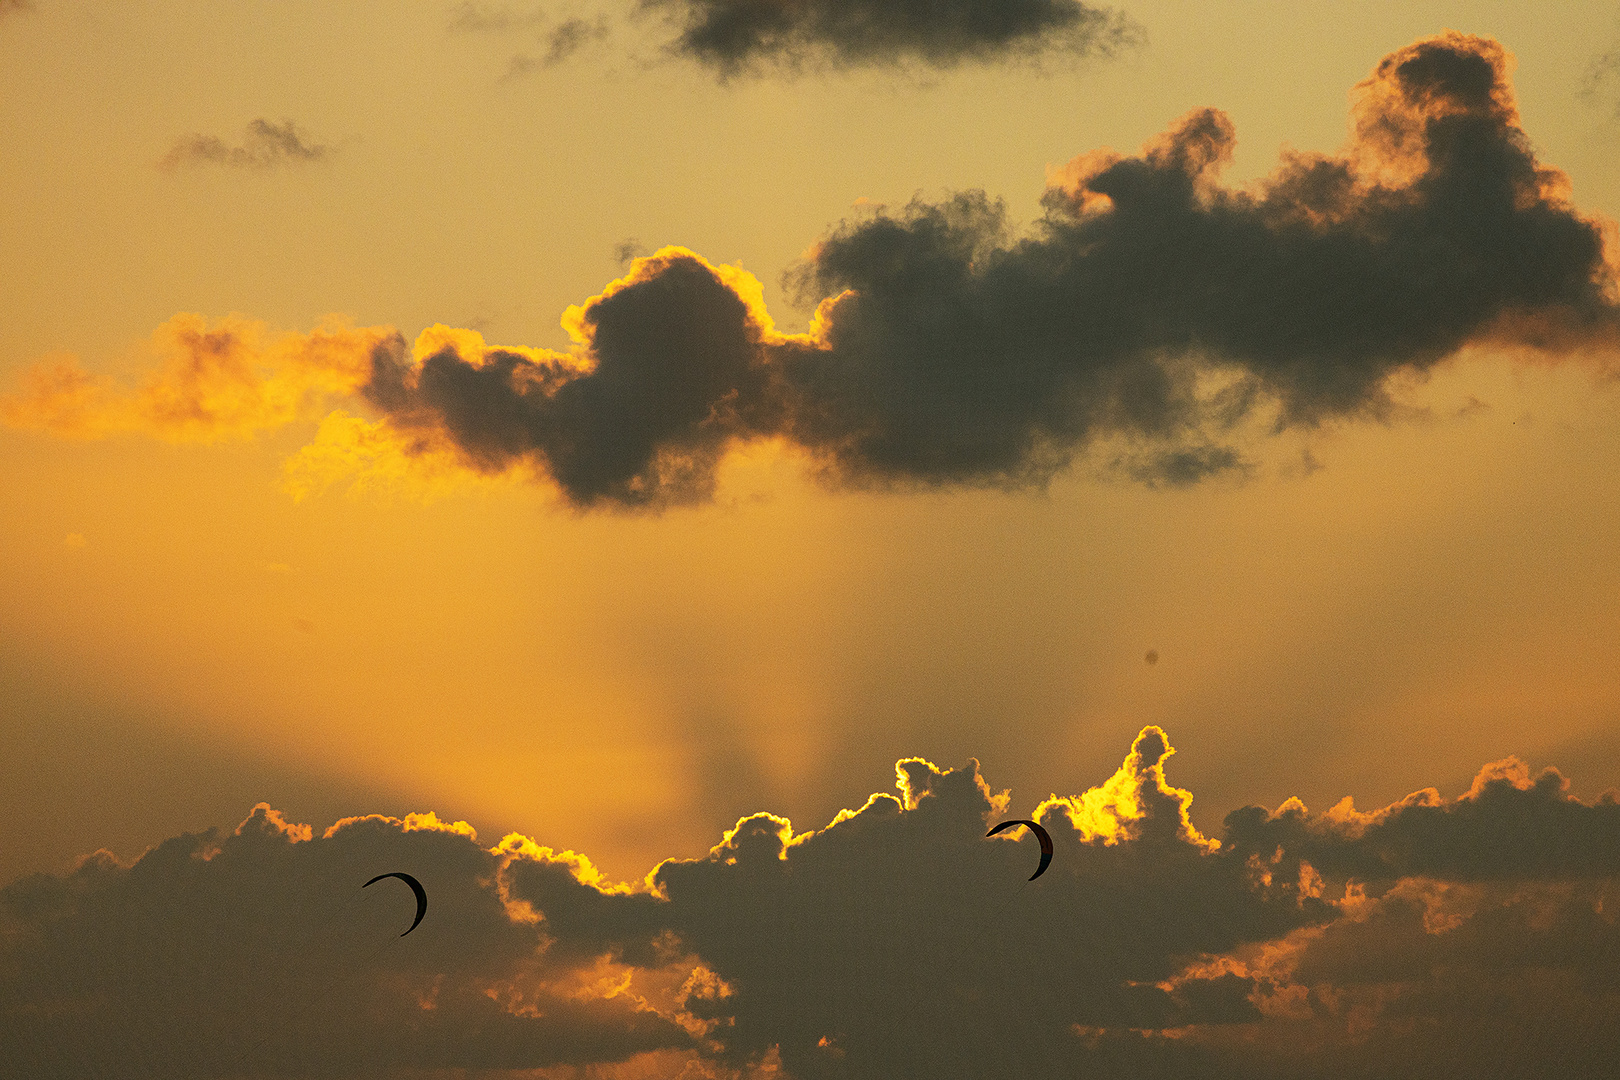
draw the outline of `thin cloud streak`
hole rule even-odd
[[[1031,814],[1052,834],[1056,858],[1038,883],[1027,882],[1034,841],[985,836],[986,823],[1019,811],[970,764],[956,770],[909,758],[896,764],[896,788],[808,833],[767,812],[741,819],[705,857],[664,861],[635,886],[606,881],[587,858],[515,834],[486,849],[468,826],[425,815],[344,819],[319,836],[261,804],[238,829],[176,836],[127,866],[101,851],[67,874],[26,877],[0,890],[0,1049],[33,1076],[339,1075],[363,1066],[386,1078],[429,1069],[585,1069],[604,1078],[687,1074],[809,1080],[1066,1074],[1295,1078],[1385,1074],[1405,1060],[1432,1076],[1596,1074],[1620,1047],[1614,890],[1620,878],[1620,804],[1575,800],[1557,773],[1495,762],[1455,801],[1426,791],[1367,815],[1345,804],[1317,814],[1292,799],[1273,813],[1254,807],[1228,815],[1221,837],[1203,837],[1187,817],[1193,795],[1168,781],[1169,740],[1149,726],[1113,777],[1076,796],[1043,800]],[[412,897],[362,894],[359,883],[397,869],[419,877],[431,898],[428,918],[405,940],[395,937],[415,911]]]
[[[293,121],[285,119],[277,124],[259,117],[249,124],[239,145],[230,145],[216,135],[194,134],[179,138],[159,162],[160,169],[171,170],[185,166],[215,165],[231,168],[264,170],[282,166],[313,163],[327,159],[334,152],[331,146],[307,142]]]
[[[477,0],[464,0],[456,8],[447,27],[451,32],[474,33],[502,33],[541,24],[547,20],[542,8],[538,6],[522,9],[514,9],[511,5],[490,3]]]

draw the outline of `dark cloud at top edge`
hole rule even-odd
[[[806,452],[834,484],[1040,486],[1104,439],[1126,444],[1118,471],[1155,486],[1182,486],[1249,468],[1227,437],[1235,425],[1270,412],[1276,431],[1389,413],[1391,376],[1424,371],[1468,345],[1496,344],[1557,357],[1614,349],[1620,306],[1602,224],[1569,204],[1564,175],[1538,162],[1517,119],[1504,50],[1492,41],[1448,32],[1393,53],[1357,89],[1352,142],[1340,155],[1290,154],[1264,183],[1233,190],[1218,180],[1236,139],[1231,122],[1216,109],[1195,110],[1133,157],[1102,150],[1077,157],[1056,175],[1045,196],[1046,215],[1028,235],[1014,235],[1001,203],[972,191],[843,224],[814,246],[786,283],[818,311],[810,333],[777,334],[753,279],[673,247],[636,262],[627,276],[578,309],[575,356],[496,349],[465,357],[449,347],[418,363],[398,343],[378,350],[367,397],[423,445],[447,445],[488,472],[526,461],[552,477],[575,507],[658,508],[710,498],[717,463],[736,442],[778,437]]]
[[[796,0],[641,0],[641,10],[663,13],[678,31],[668,50],[710,68],[721,77],[832,67],[919,67],[948,70],[961,64],[1048,60],[1108,54],[1141,41],[1141,29],[1122,15],[1073,0]]]

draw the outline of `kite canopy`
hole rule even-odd
[[[408,873],[400,872],[391,872],[376,876],[362,886],[362,889],[388,877],[398,878],[403,881],[411,888],[415,895],[417,903],[417,909],[415,918],[409,928],[399,936],[403,937],[413,931],[422,920],[427,910],[427,898],[424,888],[417,879]]]
[[[1028,880],[1032,881],[1041,876],[1048,868],[1053,857],[1053,844],[1050,836],[1043,826],[1033,820],[1023,819],[1012,819],[1001,823],[992,828],[986,835],[992,836],[1016,826],[1025,826],[1038,838],[1041,848],[1041,857],[1037,870]]]

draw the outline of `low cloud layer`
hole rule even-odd
[[[1107,53],[1134,40],[1137,31],[1122,16],[1070,0],[769,0],[642,0],[643,9],[664,12],[679,30],[670,51],[696,61],[727,77],[750,71],[832,67],[910,65],[947,69],[966,62],[999,62]]]
[[[1588,354],[1612,366],[1617,342],[1617,282],[1601,223],[1570,204],[1566,177],[1537,161],[1514,107],[1506,52],[1490,40],[1448,33],[1394,52],[1357,88],[1350,143],[1337,155],[1290,154],[1270,177],[1240,190],[1219,182],[1236,137],[1229,119],[1211,108],[1191,113],[1133,157],[1102,150],[1081,155],[1051,175],[1042,221],[1018,235],[998,202],[973,191],[843,223],[813,247],[786,282],[816,313],[808,332],[779,333],[753,276],[672,246],[635,261],[626,275],[563,317],[575,345],[565,352],[488,345],[475,333],[436,325],[411,344],[389,328],[366,330],[368,357],[345,351],[323,392],[356,391],[378,418],[335,417],[291,467],[298,491],[316,490],[337,478],[456,462],[478,474],[547,477],[574,507],[654,508],[709,499],[726,452],[743,443],[773,439],[802,453],[830,484],[1037,486],[1101,446],[1124,474],[1151,485],[1183,485],[1249,468],[1236,436],[1388,414],[1391,380],[1420,375],[1467,347],[1489,347],[1559,359]],[[10,423],[58,428],[84,395],[85,380],[58,364],[0,403]]]
[[[232,146],[216,135],[194,134],[178,139],[160,161],[159,166],[165,169],[205,165],[264,170],[280,166],[312,163],[326,159],[333,152],[330,146],[308,142],[291,119],[278,123],[259,118],[249,124],[240,143]]]
[[[1147,727],[1115,776],[1077,796],[1021,805],[990,787],[974,765],[948,770],[915,758],[897,764],[897,788],[809,833],[767,812],[741,819],[704,858],[665,861],[634,887],[605,882],[585,858],[514,835],[486,849],[468,827],[427,816],[348,818],[319,835],[261,805],[238,829],[177,836],[127,866],[100,852],[66,875],[33,875],[0,890],[0,1055],[32,1077],[431,1075],[437,1070],[534,1070],[532,1076],[906,1078],[1060,1075],[1320,1078],[1349,1075],[1599,1075],[1620,1049],[1620,929],[1615,922],[1620,806],[1575,800],[1558,774],[1497,762],[1455,801],[1427,791],[1368,815],[1344,804],[1317,815],[1293,800],[1271,813],[1254,807],[1231,814],[1219,839],[1200,835],[1186,816],[1192,796],[1167,780],[1168,739]],[[1038,882],[1026,881],[1038,854],[1032,837],[984,835],[988,823],[1030,812],[1052,832],[1056,858]],[[428,919],[402,939],[415,907],[407,889],[358,888],[375,874],[401,870],[417,875],[430,895]]]

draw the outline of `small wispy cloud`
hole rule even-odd
[[[586,45],[606,39],[612,33],[608,15],[598,14],[591,18],[569,13],[554,19],[539,5],[517,5],[491,2],[487,0],[464,0],[453,12],[446,31],[455,34],[478,34],[494,37],[513,35],[532,38],[533,46],[511,56],[502,78],[509,80],[550,68],[574,56]]]
[[[240,143],[232,146],[216,135],[194,134],[179,138],[159,162],[160,168],[173,169],[185,166],[217,165],[234,168],[267,169],[290,164],[312,163],[324,160],[334,152],[331,146],[309,141],[293,121],[284,118],[279,124],[258,117],[249,124]]]
[[[650,254],[649,250],[642,243],[638,238],[630,237],[616,245],[614,249],[615,260],[622,266],[627,265],[636,258]]]
[[[607,19],[603,16],[593,20],[570,18],[542,37],[540,43],[545,49],[538,55],[521,53],[512,57],[505,74],[505,78],[514,78],[552,67],[571,57],[587,44],[606,38],[611,31]]]
[[[544,24],[546,17],[540,7],[515,8],[511,5],[486,2],[478,0],[464,0],[453,12],[448,28],[452,32],[481,33],[497,33]]]

